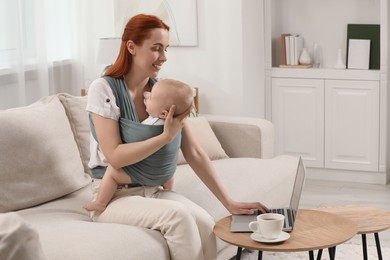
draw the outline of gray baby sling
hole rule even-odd
[[[148,157],[134,164],[123,167],[123,169],[131,178],[133,183],[148,186],[152,186],[161,185],[168,181],[173,175],[176,169],[177,162],[181,139],[181,130],[176,136],[172,142],[166,145]],[[109,84],[115,97],[117,106],[120,108],[120,115],[119,122],[121,138],[123,143],[129,143],[142,141],[158,135],[163,132],[164,125],[148,125],[140,123],[134,104],[123,78],[104,77]],[[93,178],[102,178],[107,167],[99,166],[92,169]],[[93,137],[97,140],[95,129],[90,116],[90,126]],[[149,83],[152,87],[156,80],[150,78]]]

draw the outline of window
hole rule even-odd
[[[16,68],[23,64],[27,68],[38,63],[51,63],[54,61],[68,60],[73,58],[75,51],[73,51],[74,32],[72,29],[75,19],[71,14],[73,0],[0,0],[0,70],[5,69]]]

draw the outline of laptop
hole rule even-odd
[[[277,213],[281,214],[285,216],[285,221],[283,231],[290,232],[293,230],[294,225],[296,216],[298,209],[302,191],[304,185],[305,177],[305,167],[301,157],[299,157],[298,165],[292,193],[290,201],[290,204],[288,208],[279,208],[269,209],[271,213]],[[249,215],[232,215],[231,232],[252,232],[249,228],[249,223],[256,220],[257,215],[261,214],[261,211],[256,210],[255,214]]]

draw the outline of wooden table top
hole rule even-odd
[[[333,206],[328,206],[319,208],[319,210],[337,214],[351,220],[357,224],[358,230],[358,234],[376,233],[390,228],[390,212],[382,209],[360,205],[337,205]]]
[[[357,225],[352,221],[338,215],[329,213],[324,211],[299,209],[298,212],[296,221],[294,226],[294,230],[290,233],[290,238],[284,242],[278,243],[262,243],[254,241],[250,237],[251,233],[232,233],[230,230],[231,216],[226,217],[217,222],[214,228],[214,233],[222,240],[236,246],[256,250],[278,252],[286,252],[309,251],[336,246],[347,241],[357,234]]]

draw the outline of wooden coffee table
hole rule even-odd
[[[356,224],[352,221],[338,215],[322,211],[299,209],[295,224],[294,229],[290,234],[290,238],[284,242],[272,244],[273,243],[262,243],[254,241],[250,237],[250,233],[232,233],[230,230],[231,216],[226,217],[217,222],[214,228],[214,232],[219,238],[228,243],[238,246],[237,255],[236,259],[240,259],[242,248],[260,251],[258,259],[262,259],[262,251],[283,252],[288,252],[309,251],[309,259],[314,260],[314,252],[312,251],[327,248],[329,249],[330,260],[335,258],[335,246],[347,241],[356,235],[358,229]]]
[[[382,256],[380,243],[379,236],[378,232],[383,231],[390,228],[390,212],[382,209],[360,205],[337,205],[333,206],[329,206],[320,208],[319,210],[328,212],[336,214],[342,216],[351,220],[357,224],[358,230],[357,234],[362,234],[363,259],[368,259],[367,248],[366,234],[370,234],[374,233],[378,257],[379,260],[383,260]]]

